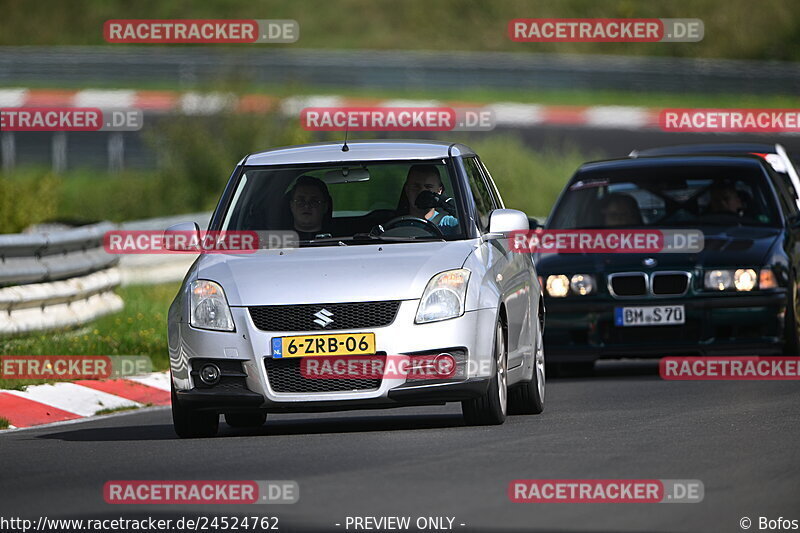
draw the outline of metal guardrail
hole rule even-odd
[[[114,266],[119,261],[118,257],[106,253],[102,247],[103,234],[115,227],[110,222],[56,232],[6,235],[0,235],[0,287],[11,285],[62,280],[91,273]]]
[[[121,276],[116,266],[120,258],[106,253],[102,247],[103,235],[115,226],[110,223],[100,223],[73,229],[25,234],[0,235],[0,329],[0,335],[17,334],[76,325],[121,309],[123,305],[122,299],[112,291],[120,284]]]
[[[79,325],[122,309],[125,303],[113,290],[123,284],[168,282],[182,279],[196,255],[170,254],[118,256],[106,253],[103,247],[103,237],[106,232],[115,229],[161,230],[177,222],[194,220],[202,223],[209,219],[209,213],[202,213],[129,222],[119,225],[105,222],[79,228],[23,234],[0,234],[0,335],[13,335]]]
[[[338,51],[285,48],[172,47],[152,46],[76,46],[28,47],[2,47],[0,55],[0,85],[59,82],[85,85],[92,82],[131,84],[156,81],[185,89],[226,79],[274,84],[305,84],[320,87],[457,88],[574,89],[676,92],[797,94],[800,89],[800,69],[796,63],[731,60],[592,55],[485,52],[365,51]]]

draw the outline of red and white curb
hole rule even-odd
[[[411,100],[346,97],[334,95],[313,95],[282,98],[264,94],[236,95],[232,93],[209,93],[120,89],[108,90],[93,89],[77,90],[10,88],[0,88],[0,108],[35,107],[93,107],[109,109],[126,108],[158,113],[178,112],[190,115],[209,115],[220,112],[260,113],[278,111],[288,116],[298,117],[301,110],[307,107],[351,107],[364,106],[397,107],[446,107],[484,109],[494,111],[496,126],[526,127],[544,125],[552,125],[628,129],[642,129],[657,128],[660,109],[629,106],[593,106],[545,105],[508,102],[498,102],[489,104],[459,101]]]
[[[25,391],[7,390],[0,390],[0,416],[10,422],[9,429],[22,428],[95,416],[101,410],[128,407],[136,408],[151,405],[170,405],[170,379],[168,371],[123,379],[103,380],[85,380],[28,386]]]

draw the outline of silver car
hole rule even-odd
[[[253,232],[260,237],[258,249],[237,253],[202,253],[192,266],[170,308],[168,320],[174,430],[182,437],[212,436],[217,433],[220,413],[231,427],[260,426],[270,412],[316,412],[460,402],[467,425],[502,424],[508,414],[538,414],[543,410],[545,388],[543,335],[544,313],[541,289],[530,253],[511,252],[509,232],[529,229],[529,220],[523,212],[506,208],[485,166],[468,146],[439,141],[379,141],[313,144],[276,149],[247,156],[235,167],[209,224],[209,232]],[[176,225],[167,232],[200,232],[196,223]],[[367,359],[372,373],[358,371],[367,367],[348,364]],[[328,375],[310,372],[327,365]]]

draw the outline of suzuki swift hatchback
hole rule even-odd
[[[209,232],[253,231],[260,235],[294,235],[294,245],[264,246],[252,253],[201,254],[190,269],[168,315],[174,428],[180,437],[214,436],[221,413],[231,427],[261,426],[270,412],[311,412],[460,402],[467,424],[501,424],[508,412],[537,413],[543,410],[545,386],[543,337],[544,307],[531,254],[512,252],[508,238],[511,231],[529,229],[526,214],[506,208],[485,166],[471,149],[464,145],[424,141],[360,141],[347,144],[325,143],[283,148],[246,156],[234,170],[209,224]],[[196,223],[174,226],[167,231],[200,231]],[[369,359],[371,372],[347,372],[364,366],[350,364]],[[422,372],[445,361],[450,372]],[[325,376],[308,371],[326,366],[330,372]]]

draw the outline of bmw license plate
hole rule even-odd
[[[272,339],[272,358],[278,358],[303,357],[310,356],[364,355],[370,355],[375,353],[375,333],[358,333],[356,334],[337,334],[302,336],[276,337]]]
[[[638,326],[677,325],[685,323],[685,314],[683,305],[670,305],[666,306],[617,307],[615,307],[615,326]]]

